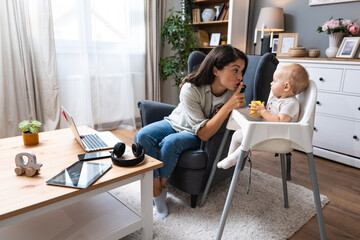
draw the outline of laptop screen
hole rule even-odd
[[[61,107],[62,111],[61,112],[64,118],[68,123],[72,131],[74,136],[81,146],[85,149],[85,147],[82,142],[80,136],[80,135],[76,127],[75,122],[74,122],[72,117],[68,112],[62,105]]]

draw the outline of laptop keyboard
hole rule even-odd
[[[103,148],[108,146],[100,137],[95,134],[89,134],[87,135],[84,136],[86,137],[82,138],[82,140],[85,145],[86,146],[90,149],[95,150]]]

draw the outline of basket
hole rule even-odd
[[[288,55],[291,57],[302,57],[306,56],[306,48],[304,47],[296,47],[294,48],[290,48],[288,52]]]
[[[308,54],[308,56],[312,58],[316,58],[320,56],[320,49],[309,49]]]

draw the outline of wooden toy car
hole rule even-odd
[[[15,162],[16,166],[15,170],[14,170],[17,175],[21,175],[25,173],[26,175],[30,177],[33,176],[39,172],[42,165],[42,164],[37,162],[35,154],[31,152],[22,152],[18,154],[17,154],[15,158]],[[28,159],[27,163],[25,163],[24,158],[25,155]]]

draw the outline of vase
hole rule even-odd
[[[213,9],[209,8],[206,8],[202,13],[202,18],[204,22],[213,21],[215,17],[215,13]]]
[[[328,34],[329,38],[329,46],[325,51],[325,53],[326,57],[331,58],[335,57],[337,53],[339,46],[344,36],[344,33],[342,32],[338,32],[334,33]]]

